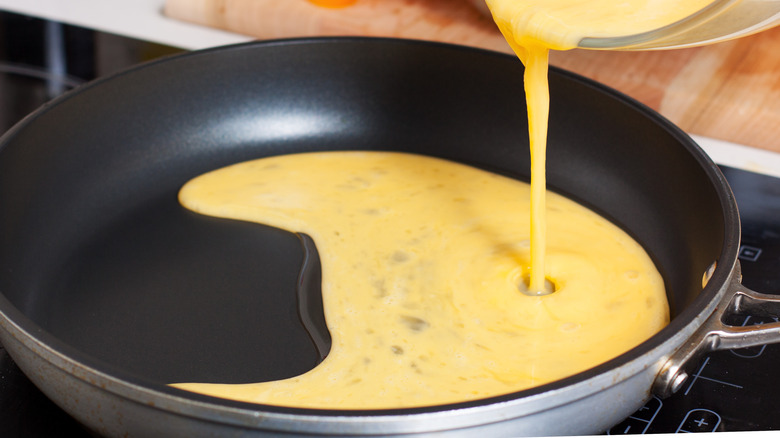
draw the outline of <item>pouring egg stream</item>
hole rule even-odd
[[[663,280],[645,250],[621,229],[590,210],[558,194],[545,191],[545,157],[549,96],[547,77],[549,50],[572,50],[583,37],[612,37],[639,33],[676,22],[709,4],[707,0],[486,0],[496,23],[524,66],[531,155],[531,185],[462,164],[431,157],[395,152],[318,152],[269,157],[230,166],[196,177],[183,187],[178,197],[184,206],[202,214],[255,222],[307,234],[314,240],[321,258],[323,307],[332,342],[330,353],[319,365],[304,374],[277,381],[243,384],[175,383],[177,388],[241,401],[295,407],[333,409],[381,409],[425,406],[467,401],[519,391],[576,374],[615,357],[636,346],[668,324],[669,314]]]
[[[657,29],[684,19],[708,5],[713,0],[635,0],[625,1],[603,0],[485,0],[499,29],[513,50],[525,66],[524,82],[527,102],[531,161],[531,188],[532,192],[531,213],[531,266],[529,290],[536,293],[546,293],[545,282],[545,204],[546,180],[545,173],[547,126],[549,110],[548,57],[550,50],[567,50],[576,48],[583,38],[604,38],[631,35]]]

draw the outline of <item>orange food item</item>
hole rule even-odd
[[[349,6],[357,2],[357,0],[307,0],[313,4],[319,6],[331,8],[340,8]]]

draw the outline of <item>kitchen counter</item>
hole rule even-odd
[[[169,18],[162,14],[165,0],[0,0],[0,9],[57,21],[139,39],[191,50],[251,41],[252,37],[210,28]]]
[[[755,63],[778,65],[773,76],[756,78],[743,71],[730,72],[730,78],[714,80],[704,83],[701,78],[705,68],[724,69],[724,61],[715,54],[730,55],[729,62],[742,62],[743,58],[734,56],[740,47],[732,47],[739,42],[729,42],[712,46],[717,48],[710,51],[699,49],[686,49],[669,52],[634,52],[612,53],[581,51],[554,54],[551,59],[554,64],[593,78],[614,87],[654,108],[688,131],[716,162],[780,177],[780,146],[780,121],[780,97],[780,80],[776,73],[780,68],[780,49],[755,58]],[[257,37],[175,19],[164,15],[165,0],[0,0],[0,9],[31,15],[191,50],[251,41]],[[734,124],[728,120],[718,120],[718,130],[703,129],[703,122],[709,113],[717,113],[713,106],[722,106],[734,91],[728,84],[737,81],[774,85],[764,95],[743,100],[744,104],[733,110],[737,112],[768,111],[767,121],[760,126],[737,126],[730,131],[761,130],[761,135],[752,137],[755,141],[737,141],[726,130]],[[662,61],[673,66],[675,75],[665,74],[662,82],[642,69],[637,57],[652,59],[657,63]],[[689,97],[681,100],[685,105],[672,105],[672,93],[680,93],[692,87],[709,88],[708,95],[714,96],[712,105]],[[769,45],[780,48],[780,27],[745,39],[746,44],[758,44],[767,53]],[[487,37],[472,41],[475,46],[495,44],[495,40]],[[273,37],[285,37],[283,27],[277,26]],[[275,4],[291,4],[304,0],[284,0]],[[618,78],[609,74],[616,71],[626,72]],[[695,56],[697,63],[685,62]],[[331,29],[328,33],[339,33]]]

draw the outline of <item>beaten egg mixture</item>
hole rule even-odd
[[[284,380],[251,384],[177,384],[182,389],[249,402],[301,407],[354,409],[411,407],[464,401],[517,391],[565,377],[604,362],[644,341],[669,322],[663,280],[642,247],[616,226],[595,213],[562,196],[548,192],[547,223],[549,230],[547,262],[548,276],[555,281],[556,293],[542,297],[519,292],[530,263],[529,187],[526,183],[457,163],[424,156],[386,152],[323,152],[271,157],[234,165],[197,177],[180,191],[181,204],[202,214],[261,223],[311,236],[321,257],[323,307],[333,346],[323,362],[303,375]]]
[[[546,293],[545,282],[546,223],[544,219],[546,182],[545,169],[549,105],[549,95],[547,74],[549,50],[566,50],[575,48],[584,37],[615,37],[632,35],[660,28],[686,18],[709,4],[712,0],[485,0],[500,31],[526,68],[524,75],[531,155],[531,182],[532,198],[530,213],[532,217],[530,290],[539,293]]]

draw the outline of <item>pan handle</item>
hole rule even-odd
[[[662,368],[653,385],[653,392],[660,397],[667,397],[678,391],[687,379],[689,368],[697,364],[702,356],[709,352],[723,350],[751,347],[780,342],[780,322],[775,322],[746,326],[738,326],[730,325],[725,322],[730,316],[741,315],[760,316],[773,318],[777,321],[780,316],[780,296],[758,293],[747,288],[741,284],[741,270],[738,263],[735,268],[736,272],[716,309],[691,338],[672,354]]]

